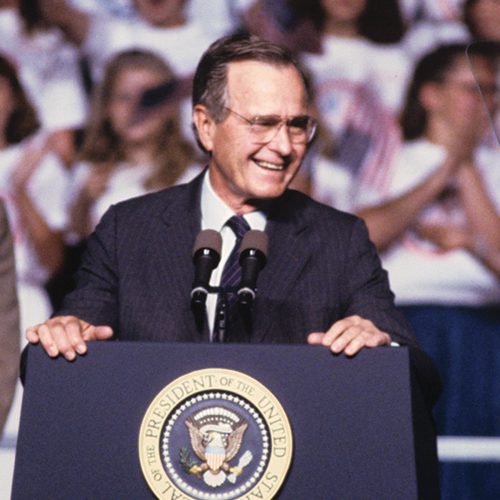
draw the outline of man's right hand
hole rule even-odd
[[[77,355],[85,354],[87,350],[86,342],[96,340],[105,340],[110,339],[113,335],[113,331],[111,327],[107,326],[94,326],[74,316],[57,316],[47,320],[43,323],[30,327],[26,330],[26,337],[29,342],[33,344],[41,343],[47,354],[51,357],[56,357],[60,354],[64,356],[68,361],[73,361]]]

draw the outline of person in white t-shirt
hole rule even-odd
[[[153,53],[141,50],[129,50],[116,55],[108,64],[102,83],[95,88],[92,111],[81,153],[81,162],[75,166],[72,193],[71,230],[81,238],[88,236],[107,209],[114,203],[189,180],[200,171],[192,146],[182,136],[179,126],[179,106],[175,97],[176,81],[172,71],[163,60]],[[155,103],[155,95],[158,91],[160,100]]]
[[[302,61],[311,74],[317,106],[324,129],[326,141],[334,146],[327,148],[334,152],[330,158],[343,165],[353,177],[372,177],[379,165],[389,162],[393,156],[400,141],[399,129],[396,121],[409,73],[408,62],[397,42],[405,31],[396,1],[383,4],[373,0],[358,0],[351,2],[335,0],[318,0],[306,6],[321,32],[322,50],[320,54],[302,54]],[[305,9],[307,2],[302,2]]]
[[[19,0],[14,3],[5,5],[0,4],[0,51],[14,63],[21,81],[30,101],[35,107],[43,128],[51,134],[51,147],[66,165],[72,162],[75,151],[75,130],[79,129],[85,122],[87,110],[87,97],[83,87],[83,82],[79,64],[79,55],[77,50],[65,40],[60,30],[46,22],[42,19],[37,0]]]
[[[398,111],[402,101],[410,69],[398,44],[404,33],[404,24],[396,1],[383,4],[374,0],[357,0],[350,2],[338,0],[319,0],[307,4],[307,8],[321,33],[322,50],[320,54],[304,54],[303,61],[319,86],[324,79],[344,80],[353,85],[369,85],[377,99],[391,111]]]
[[[39,0],[45,18],[50,22],[60,27],[70,41],[78,46],[88,64],[93,84],[98,84],[102,78],[105,66],[112,56],[124,50],[137,49],[148,50],[154,52],[164,59],[178,77],[190,84],[198,61],[205,49],[213,40],[213,36],[200,21],[190,19],[187,13],[188,0],[134,0],[133,5],[136,17],[127,18],[110,15],[94,14],[80,11],[70,4],[68,0]],[[191,138],[191,111],[188,99],[184,99],[181,109],[182,117],[182,130],[186,138]]]
[[[29,324],[36,318],[43,317],[51,313],[51,306],[44,288],[46,282],[59,268],[62,262],[63,252],[62,233],[66,225],[67,214],[66,207],[67,172],[57,157],[50,151],[46,134],[40,129],[35,110],[29,102],[17,76],[14,66],[5,58],[0,56],[0,195],[6,205],[14,241],[22,325]]]
[[[425,56],[417,65],[401,120],[405,141],[398,158],[385,173],[385,188],[365,192],[357,201],[360,215],[365,219],[372,239],[378,248],[399,305],[404,311],[424,349],[433,357],[442,373],[444,390],[436,412],[438,433],[448,435],[499,435],[500,427],[495,402],[500,392],[500,366],[498,362],[500,321],[500,277],[498,266],[500,250],[500,156],[498,146],[488,146],[489,114],[494,112],[499,102],[494,63],[489,53],[479,46],[470,49],[466,58],[466,44],[444,45]],[[479,471],[469,471],[454,475],[453,468],[443,467],[443,498],[489,498],[492,477]],[[476,70],[472,74],[470,62]]]
[[[165,59],[179,78],[191,77],[200,56],[212,40],[201,23],[190,21],[186,12],[187,0],[134,0],[134,7],[136,14],[135,18],[125,18],[116,16],[96,15],[78,10],[66,0],[40,0],[43,13],[46,18],[61,28],[70,41],[79,46],[89,62],[94,80],[98,82],[101,78],[106,64],[113,55],[124,50],[135,48],[153,51]]]

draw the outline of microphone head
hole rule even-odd
[[[212,229],[207,229],[200,232],[196,238],[193,250],[193,258],[200,250],[204,250],[206,249],[211,250],[216,253],[219,258],[221,253],[222,247],[222,238],[219,232]]]
[[[262,260],[262,265],[266,262],[267,258],[268,248],[268,238],[267,234],[263,231],[257,230],[250,230],[245,233],[240,246],[240,260],[242,255],[249,251],[253,251],[254,253],[259,254],[259,256]]]

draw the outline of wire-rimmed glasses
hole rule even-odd
[[[250,130],[255,142],[264,144],[272,141],[283,125],[286,125],[289,138],[292,143],[299,144],[308,144],[313,138],[315,134],[317,123],[315,119],[307,115],[301,115],[290,117],[282,117],[278,115],[259,115],[248,118],[238,113],[229,107],[224,107],[229,111],[244,121],[250,126]]]

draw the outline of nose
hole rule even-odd
[[[282,156],[288,156],[291,154],[293,147],[289,134],[287,125],[283,121],[278,127],[275,135],[272,140],[268,143],[268,147],[278,153]]]

